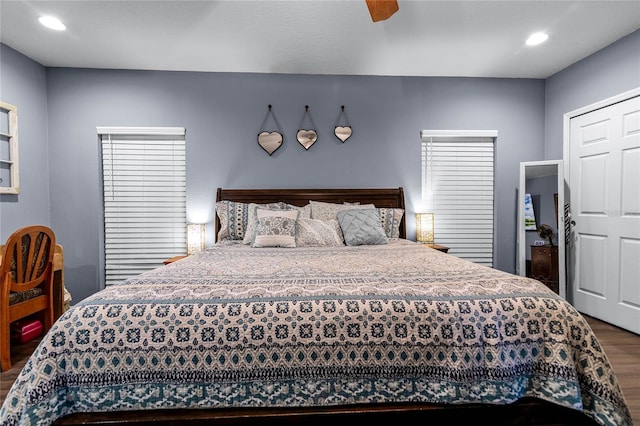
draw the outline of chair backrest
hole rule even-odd
[[[3,291],[20,292],[29,290],[41,284],[53,270],[47,266],[52,265],[55,246],[55,234],[50,228],[40,225],[34,225],[21,228],[12,233],[7,240],[0,268],[0,279],[6,284],[7,273],[10,278],[10,289],[3,288]]]

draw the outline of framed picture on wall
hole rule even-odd
[[[537,228],[534,209],[531,194],[525,194],[525,205],[524,214],[525,226],[525,230],[529,231],[531,230],[535,231]]]

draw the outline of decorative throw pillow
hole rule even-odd
[[[296,236],[296,223],[299,212],[296,210],[271,210],[258,208],[256,211],[257,224],[256,222],[256,234],[252,247],[296,247],[295,234]]]
[[[217,241],[232,240],[243,240],[251,218],[253,217],[249,215],[249,204],[246,203],[224,200],[216,203],[216,212],[220,221],[220,228],[218,234]],[[273,206],[278,207],[278,202],[271,204],[263,204],[259,206],[266,207]]]
[[[299,217],[297,222],[296,241],[296,247],[303,247],[332,246],[343,246],[344,242],[341,229],[337,220],[333,220],[325,221]]]
[[[388,238],[399,238],[400,233],[399,229],[400,223],[404,214],[404,209],[396,208],[378,208],[377,210],[380,220],[382,226]]]
[[[271,203],[263,204],[249,203],[247,209],[247,217],[246,226],[243,238],[243,244],[252,244],[254,240],[256,232],[256,208],[265,208],[274,210],[279,209],[286,209],[286,204],[277,202],[279,203]]]
[[[248,217],[248,204],[224,200],[216,203],[216,212],[220,221],[220,227],[217,238],[218,241],[231,240],[239,240],[243,239]]]
[[[381,225],[377,210],[375,209],[353,209],[338,211],[337,218],[344,236],[345,244],[351,246],[388,244],[388,239]]]
[[[311,210],[311,218],[321,220],[333,220],[337,218],[337,212],[348,209],[373,209],[376,207],[372,204],[345,204],[321,202],[310,200]]]

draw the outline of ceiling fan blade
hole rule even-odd
[[[400,9],[396,0],[366,0],[367,5],[373,22],[376,22],[388,19],[390,17]]]

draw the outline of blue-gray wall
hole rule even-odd
[[[640,87],[640,29],[578,62],[551,77],[546,80],[545,131],[545,159],[563,159],[563,120],[564,114],[633,89]]]
[[[187,200],[188,220],[209,222],[208,242],[212,242],[215,188],[220,187],[405,187],[409,237],[415,234],[413,214],[420,206],[420,129],[497,130],[496,211],[496,267],[513,273],[515,267],[516,194],[520,162],[556,158],[549,146],[562,145],[561,116],[581,101],[575,94],[582,93],[581,86],[596,81],[601,87],[595,94],[603,98],[640,84],[636,78],[630,78],[629,66],[639,67],[638,31],[611,46],[546,81],[526,79],[383,77],[128,71],[45,68],[3,46],[0,58],[2,87],[15,84],[17,92],[33,90],[29,82],[19,86],[21,75],[31,69],[46,73],[46,83],[40,83],[37,98],[48,103],[41,114],[20,113],[21,149],[48,152],[49,174],[32,178],[50,182],[30,191],[49,198],[50,222],[65,250],[65,280],[76,302],[98,290],[101,276],[101,206],[99,148],[95,126],[184,126],[187,130]],[[270,157],[255,141],[270,103],[285,136],[285,144]],[[34,203],[23,190],[14,209],[4,200],[1,205],[3,239]],[[307,152],[294,138],[300,125],[307,104],[320,138]],[[345,144],[340,143],[331,132],[343,104],[355,133]],[[23,148],[22,133],[25,120],[44,130],[36,147]],[[590,75],[601,72],[599,56],[614,62],[605,80]],[[20,93],[14,102],[20,107],[26,95]],[[560,129],[551,130],[554,120],[560,120]]]
[[[49,142],[51,154],[52,204],[53,226],[62,239],[73,241],[65,246],[66,277],[72,292],[81,297],[95,291],[101,271],[96,260],[100,258],[101,209],[99,149],[95,126],[185,126],[187,131],[187,208],[189,221],[206,221],[213,230],[214,198],[216,187],[405,187],[410,235],[414,235],[413,213],[420,202],[421,157],[419,133],[423,129],[498,129],[496,202],[498,221],[496,253],[498,269],[514,269],[515,190],[520,161],[542,158],[544,119],[544,80],[371,77],[163,72],[66,69],[47,69],[49,109]],[[256,139],[270,103],[286,138],[284,146],[270,156],[259,147]],[[320,139],[307,151],[296,142],[295,133],[300,128],[305,105],[308,105]],[[341,105],[345,105],[354,134],[343,145],[332,133]]]
[[[47,123],[46,68],[0,43],[0,99],[17,107],[18,111],[19,167],[20,187],[21,191],[18,195],[4,194],[0,195],[0,242],[2,245],[15,229],[28,225],[37,224],[51,225]]]

